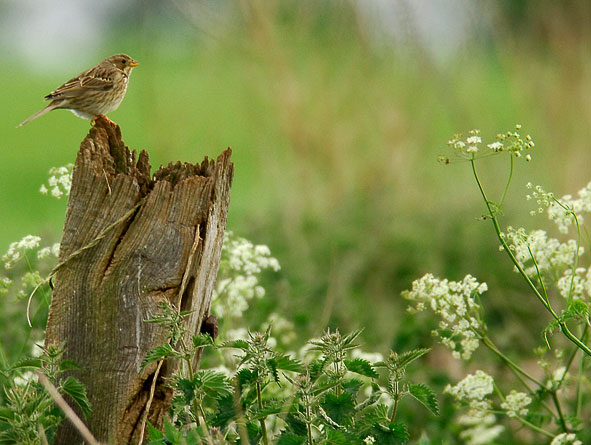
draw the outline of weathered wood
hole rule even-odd
[[[86,385],[93,412],[87,423],[97,440],[114,443],[137,443],[141,416],[145,409],[156,366],[152,364],[142,371],[140,365],[147,352],[164,341],[167,335],[160,326],[144,322],[159,311],[158,304],[166,300],[176,303],[184,276],[187,284],[182,300],[182,309],[194,311],[188,320],[189,332],[197,332],[203,319],[208,317],[211,297],[219,264],[233,172],[229,148],[215,161],[206,159],[199,165],[178,162],[159,169],[151,179],[147,152],[142,151],[138,158],[123,143],[119,126],[99,118],[81,145],[75,165],[59,260],[65,263],[57,271],[46,334],[46,344],[66,343],[65,358],[74,360],[84,369],[73,373]],[[163,414],[169,406],[171,394],[162,381],[178,364],[165,363],[158,377],[155,395],[147,418],[155,425],[161,424]],[[66,420],[58,432],[55,444],[82,443],[78,434]]]

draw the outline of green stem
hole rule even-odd
[[[567,338],[581,349],[587,355],[591,356],[591,349],[570,332],[565,322],[559,318],[559,317],[545,300],[531,280],[527,275],[515,257],[501,234],[499,223],[495,213],[491,207],[491,204],[487,197],[476,170],[474,159],[471,159],[471,163],[473,174],[486,206],[493,224],[496,233],[505,251],[514,265],[525,280],[530,288],[538,299],[551,314],[558,323],[562,332]]]
[[[396,417],[399,400],[399,382],[395,380],[394,385],[394,401],[390,423],[394,423]]]
[[[510,170],[509,175],[499,206],[499,208],[502,208],[506,197],[508,193],[509,188],[512,178],[514,166],[514,161],[513,156],[510,156]]]
[[[550,394],[551,394],[555,407],[556,405],[557,412],[561,427],[563,432],[568,432],[567,426],[564,417],[561,407],[560,403],[557,396],[556,390],[552,390]]]
[[[515,375],[519,378],[530,393],[534,393],[533,392],[526,383],[522,380],[522,376],[526,378],[537,385],[542,388],[545,387],[543,383],[527,373],[508,357],[499,350],[496,346],[487,336],[483,336],[482,339],[483,344],[490,350],[496,354],[501,360],[505,362]]]
[[[260,421],[261,428],[264,445],[269,445],[269,443],[267,435],[267,431],[265,422],[265,418],[261,418]],[[263,408],[260,382],[256,381],[257,401],[259,410],[262,410]]]
[[[308,441],[308,445],[313,445],[311,422],[311,412],[310,407],[308,402],[306,402],[306,424]]]

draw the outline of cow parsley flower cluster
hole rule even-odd
[[[478,370],[473,374],[468,375],[454,386],[447,385],[444,392],[453,396],[458,402],[467,404],[471,412],[487,412],[491,407],[491,403],[488,397],[494,390],[494,379],[482,370]]]
[[[214,312],[219,316],[231,316],[238,317],[248,309],[250,301],[254,298],[263,298],[265,290],[259,283],[258,274],[267,269],[278,271],[280,266],[276,258],[271,256],[269,248],[264,245],[255,245],[251,242],[243,238],[235,236],[231,231],[227,231],[225,235],[219,274],[212,302]]]
[[[502,152],[509,152],[518,158],[523,157],[527,161],[531,161],[531,155],[525,152],[535,146],[530,134],[522,137],[520,133],[521,125],[517,124],[514,131],[497,134],[494,142],[487,144],[487,146],[493,153]],[[469,131],[468,135],[465,139],[461,133],[456,134],[447,142],[448,146],[458,153],[462,157],[471,159],[476,154],[480,152],[480,146],[482,143],[482,138],[478,129],[474,129]]]
[[[562,433],[554,437],[550,445],[584,445],[581,441],[577,439],[576,435],[573,433]]]
[[[576,255],[581,256],[584,252],[584,247],[577,248],[577,242],[572,240],[562,243],[558,240],[553,238],[549,238],[547,233],[543,230],[534,230],[527,234],[524,228],[515,229],[509,225],[506,232],[502,234],[513,254],[527,275],[531,278],[537,277],[537,269],[542,273],[558,279],[565,269],[572,267]],[[535,258],[535,263],[531,257]]]
[[[52,167],[49,171],[50,176],[47,185],[43,183],[39,191],[45,195],[49,194],[59,200],[64,195],[69,196],[72,181],[73,165],[70,163],[65,166],[59,167]]]
[[[504,431],[504,426],[495,424],[497,420],[495,414],[482,412],[472,412],[463,415],[458,418],[458,424],[466,428],[465,430],[460,433],[460,437],[466,445],[487,445],[494,442],[497,437]]]
[[[560,232],[565,234],[568,233],[569,228],[574,222],[573,212],[577,217],[579,224],[583,224],[584,220],[584,213],[591,213],[591,181],[582,189],[578,193],[579,199],[574,199],[570,194],[562,197],[558,200],[560,204],[554,200],[548,207],[548,218],[556,223]]]
[[[488,288],[486,283],[480,283],[469,274],[460,282],[441,280],[429,273],[417,280],[413,281],[411,290],[406,290],[401,295],[415,305],[409,307],[409,312],[420,312],[430,308],[441,318],[438,327],[432,334],[440,338],[441,343],[451,350],[453,357],[467,360],[478,347],[480,334],[484,327],[480,319],[480,305],[477,301],[477,297],[485,292]]]
[[[507,416],[512,417],[523,416],[527,415],[528,411],[527,407],[532,401],[531,397],[524,393],[511,390],[510,394],[506,396],[505,401],[501,403],[501,407],[506,411]]]
[[[23,258],[26,251],[34,249],[39,247],[41,239],[39,236],[27,235],[19,241],[13,242],[9,245],[9,248],[2,258],[2,260],[6,269],[12,268],[17,262]]]

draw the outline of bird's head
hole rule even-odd
[[[125,54],[118,54],[110,57],[105,60],[105,62],[109,62],[115,66],[119,69],[125,72],[126,76],[130,74],[133,68],[139,65],[139,62],[138,62],[129,56]]]

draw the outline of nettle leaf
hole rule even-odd
[[[296,372],[300,373],[303,372],[303,367],[300,361],[293,359],[287,355],[278,355],[276,358],[275,356],[277,369],[288,371]]]
[[[343,346],[345,350],[356,348],[358,345],[352,343],[359,337],[359,335],[363,332],[363,328],[358,330],[354,331],[349,334],[343,338]]]
[[[375,425],[370,431],[370,435],[374,437],[376,443],[382,445],[396,445],[405,444],[409,439],[409,435],[406,426],[401,423],[390,423],[387,427],[380,424]]]
[[[236,416],[236,408],[234,399],[233,395],[227,395],[217,401],[217,408],[215,414],[213,418],[209,420],[209,425],[214,427],[218,427],[223,430],[231,421],[235,420]]]
[[[435,415],[439,415],[438,403],[434,392],[427,386],[423,384],[412,384],[408,386],[409,394],[417,400],[430,411]]]
[[[241,387],[250,383],[254,383],[257,379],[258,377],[258,373],[247,368],[241,368],[236,374],[236,376]]]
[[[60,385],[61,392],[62,392],[70,396],[78,405],[82,410],[85,417],[86,418],[92,413],[92,409],[89,402],[85,386],[77,379],[69,375]]]
[[[176,352],[167,341],[148,352],[141,365],[142,370],[149,364],[166,358],[176,353]]]
[[[163,439],[164,439],[164,434],[156,428],[147,420],[146,423],[148,430],[150,441],[159,441]]]
[[[301,445],[305,443],[307,439],[306,436],[302,436],[287,432],[283,432],[285,433],[282,433],[277,442],[277,445]]]
[[[341,383],[344,391],[347,392],[353,396],[351,397],[355,400],[358,392],[361,387],[363,384],[363,382],[357,379],[351,379],[344,381]]]
[[[42,368],[42,362],[40,359],[36,358],[24,358],[26,359],[19,360],[16,364],[12,366],[12,369],[29,368],[33,368],[38,369]]]
[[[410,363],[419,358],[431,350],[428,348],[421,348],[402,353],[397,355],[395,359],[395,364],[398,369],[402,369],[409,365]]]
[[[214,345],[214,341],[213,339],[209,334],[205,333],[201,333],[196,335],[192,337],[193,346],[198,348],[201,347],[210,346]]]
[[[59,367],[60,371],[79,370],[83,368],[76,362],[77,361],[72,360],[62,360],[60,363]]]
[[[383,404],[367,407],[361,414],[361,420],[360,422],[368,427],[370,427],[376,424],[389,424],[388,411],[388,406]]]
[[[361,440],[357,439],[353,436],[341,430],[328,429],[326,440],[321,443],[324,445],[360,445],[364,443]]]
[[[377,378],[378,376],[377,372],[373,368],[370,362],[361,358],[357,358],[352,360],[344,360],[345,365],[349,371],[354,372],[361,375],[372,378]]]
[[[165,439],[170,442],[174,444],[181,443],[181,436],[182,438],[181,432],[177,430],[173,424],[165,417],[164,420],[164,429]]]
[[[193,380],[198,388],[202,388],[206,392],[211,394],[215,398],[221,398],[232,393],[232,386],[223,373],[211,370],[201,370],[196,373]]]
[[[310,377],[310,378],[313,382],[323,375],[323,372],[328,362],[325,358],[324,360],[318,360],[311,362],[308,366],[308,370]]]
[[[178,390],[180,390],[183,394],[184,399],[186,405],[190,405],[190,404],[194,397],[195,393],[195,383],[189,379],[183,378],[178,379],[176,386]]]
[[[327,393],[322,402],[321,405],[331,419],[338,424],[342,425],[344,421],[348,419],[350,420],[355,413],[355,404],[352,395],[344,391],[342,394],[338,395],[331,393]]]
[[[277,362],[275,358],[271,358],[266,361],[267,367],[267,368],[273,377],[273,381],[278,384],[279,384],[279,377],[277,367]]]
[[[220,348],[233,348],[237,349],[248,350],[249,346],[248,342],[246,340],[239,339],[223,342],[217,347]]]

